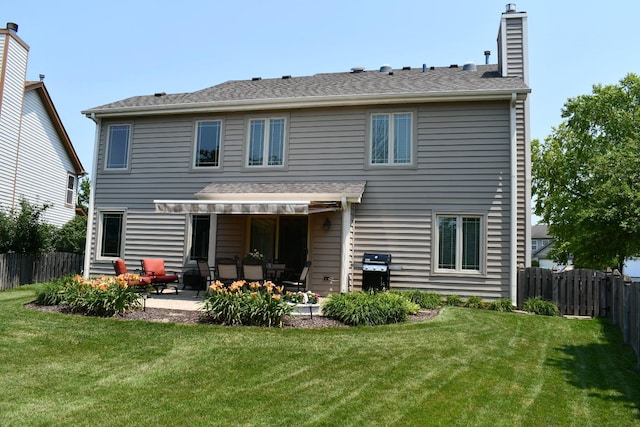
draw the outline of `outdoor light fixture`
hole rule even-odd
[[[329,231],[331,227],[331,220],[330,222],[329,218],[326,218],[323,224],[323,227],[325,231]]]

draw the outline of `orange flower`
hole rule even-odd
[[[281,299],[281,295],[279,294],[272,294],[272,298],[276,300],[280,300]]]

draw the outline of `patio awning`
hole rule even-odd
[[[343,209],[347,203],[360,203],[366,183],[361,181],[358,182],[326,182],[304,183],[211,183],[195,195],[197,199],[189,200],[154,200],[156,212],[173,213],[204,213],[227,214],[309,214]]]

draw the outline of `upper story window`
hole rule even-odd
[[[534,252],[538,250],[538,240],[534,239],[533,238],[531,242],[532,248],[531,246],[532,252]]]
[[[441,272],[445,271],[464,272],[481,272],[483,261],[483,247],[482,218],[478,216],[452,215],[437,215],[437,243],[438,259],[437,269]]]
[[[112,125],[108,126],[107,137],[107,141],[105,163],[105,169],[114,170],[121,170],[128,169],[129,165],[130,125],[126,124],[120,125]]]
[[[195,154],[194,167],[216,167],[220,166],[221,131],[222,125],[222,121],[201,121],[196,124]]]
[[[67,178],[67,186],[65,203],[68,205],[74,205],[75,194],[76,188],[76,176],[68,173]]]
[[[413,147],[413,113],[404,112],[402,113],[377,113],[371,115],[370,139],[370,165],[378,165],[409,164],[413,161],[412,157]]]
[[[249,124],[248,149],[247,166],[261,166],[265,167],[274,166],[284,166],[285,118],[265,118],[263,119],[250,119]]]

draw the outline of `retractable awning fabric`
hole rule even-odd
[[[171,213],[204,213],[227,214],[265,214],[304,215],[314,213],[339,210],[345,207],[347,203],[360,203],[366,182],[322,182],[320,183],[212,183],[196,194],[196,200],[154,200],[156,212]]]

